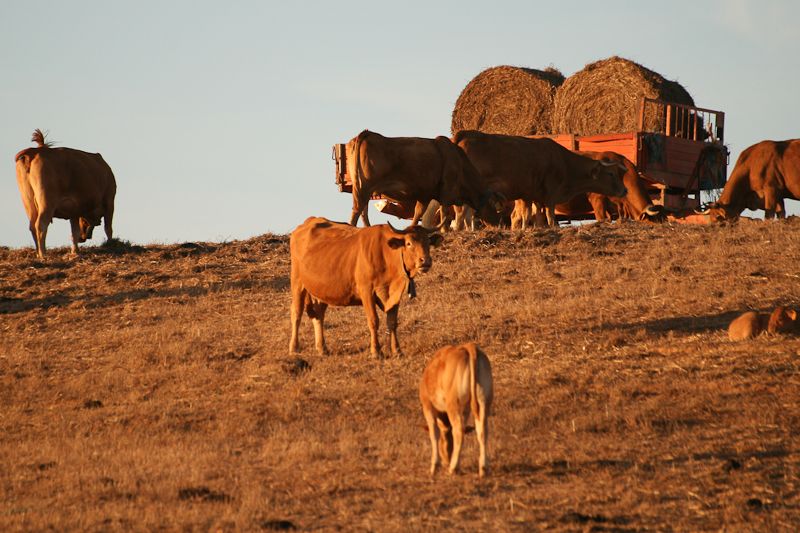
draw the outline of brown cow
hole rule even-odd
[[[78,243],[82,243],[91,238],[94,226],[99,225],[102,217],[107,238],[112,239],[112,223],[116,185],[113,173],[101,155],[64,147],[52,148],[41,131],[36,129],[31,138],[39,147],[25,149],[16,154],[15,159],[18,186],[29,221],[29,228],[34,240],[39,258],[44,258],[47,229],[53,218],[69,219],[71,225],[72,241],[72,253],[78,253]]]
[[[597,192],[612,196],[623,196],[627,193],[621,180],[622,168],[615,162],[597,161],[574,153],[548,138],[532,138],[483,133],[477,131],[468,130],[457,132],[453,141],[462,149],[478,171],[487,181],[490,188],[510,199],[521,199],[529,204],[535,202],[547,210],[548,225],[555,225],[555,205],[564,202],[579,194],[590,192]]]
[[[742,152],[718,201],[710,206],[708,213],[713,220],[736,219],[744,209],[764,209],[766,219],[771,219],[777,214],[778,218],[785,218],[784,199],[800,199],[800,139],[780,141],[765,140],[749,147]]]
[[[449,473],[453,473],[457,468],[465,430],[465,422],[471,411],[473,416],[480,450],[479,463],[479,476],[484,477],[487,468],[486,445],[488,438],[488,418],[493,397],[493,383],[490,362],[485,353],[472,342],[457,346],[447,346],[438,350],[423,372],[420,384],[420,399],[429,434],[432,452],[430,474],[434,475],[441,454],[442,465],[449,463]]]
[[[350,223],[355,226],[360,215],[366,226],[370,225],[367,212],[368,203],[373,194],[381,194],[398,203],[416,205],[411,226],[416,225],[429,202],[435,199],[442,203],[449,214],[449,205],[468,204],[481,211],[500,200],[486,188],[484,181],[461,150],[446,137],[440,136],[434,139],[411,137],[390,138],[365,130],[347,143],[347,168],[351,176],[353,200],[353,207]]]
[[[646,184],[639,174],[634,164],[624,156],[610,151],[599,152],[587,151],[579,151],[580,155],[596,160],[614,161],[622,165],[626,169],[621,179],[627,191],[624,196],[612,196],[594,192],[585,194],[594,211],[596,220],[610,220],[615,211],[619,218],[638,220],[664,221],[664,208],[660,205],[654,205],[647,191]]]
[[[616,162],[626,169],[621,179],[627,191],[624,196],[618,197],[592,192],[575,196],[567,202],[558,204],[555,209],[563,213],[583,213],[592,210],[597,221],[619,218],[636,220],[663,221],[665,217],[663,206],[653,204],[647,191],[646,186],[632,162],[620,154],[608,151],[602,152],[580,151],[580,155],[599,161]],[[521,200],[516,200],[512,215],[512,229],[520,228],[525,229],[532,221],[534,226],[544,226],[545,212],[534,205],[528,204]]]
[[[401,232],[388,225],[359,228],[318,217],[310,217],[293,231],[290,238],[291,266],[291,336],[289,351],[294,354],[298,349],[298,331],[303,311],[307,312],[314,325],[316,350],[320,354],[327,353],[323,331],[325,311],[329,305],[338,306],[363,305],[370,332],[370,353],[375,356],[380,356],[380,346],[377,335],[378,321],[376,306],[386,312],[392,355],[399,355],[400,349],[397,337],[397,317],[401,297],[406,290],[414,297],[414,279],[418,274],[427,272],[431,265],[430,246],[439,246],[443,236],[420,227],[411,227]]]
[[[771,334],[780,333],[785,333],[795,331],[797,326],[797,310],[781,306],[777,306],[771,314],[760,314],[753,311],[745,312],[730,323],[728,331],[730,339],[735,341],[753,338],[766,331]]]

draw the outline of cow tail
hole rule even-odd
[[[358,198],[363,187],[363,169],[361,165],[360,152],[361,144],[363,140],[368,132],[368,130],[364,130],[356,137],[356,141],[353,150],[353,157],[355,161],[353,177],[353,193],[355,198]]]
[[[470,379],[470,405],[473,416],[477,424],[480,418],[479,408],[477,398],[477,365],[478,353],[477,346],[473,343],[469,343],[466,347],[469,355]]]

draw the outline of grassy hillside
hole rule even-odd
[[[772,335],[734,344],[726,339],[727,323],[744,310],[769,311],[775,304],[800,305],[800,219],[778,222],[748,221],[712,227],[618,223],[526,232],[488,231],[448,235],[443,246],[434,250],[432,271],[418,279],[418,299],[401,305],[399,335],[405,356],[378,361],[368,357],[368,335],[362,308],[331,308],[327,316],[330,357],[314,355],[310,321],[302,322],[303,355],[288,356],[290,261],[287,236],[267,235],[243,242],[86,248],[77,259],[55,249],[44,263],[31,250],[0,250],[0,530],[252,530],[265,529],[402,531],[464,528],[491,531],[544,529],[609,531],[796,530],[800,525],[800,338]],[[416,390],[424,365],[439,346],[477,340],[494,364],[495,400],[489,440],[490,474],[479,481],[474,433],[467,436],[459,475],[428,477],[429,448]]]

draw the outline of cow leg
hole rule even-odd
[[[592,207],[596,221],[609,220],[612,218],[611,217],[607,210],[604,196],[596,193],[587,193],[587,199]]]
[[[531,203],[522,199],[521,204],[522,230],[526,230],[531,221]]]
[[[71,250],[72,254],[78,254],[78,245],[80,241],[81,235],[79,219],[77,218],[70,218],[71,234]]]
[[[777,202],[777,193],[773,188],[769,187],[765,187],[764,190],[763,202],[765,214],[765,220],[770,220],[774,218],[776,210]]]
[[[448,406],[448,415],[451,425],[453,444],[453,451],[450,459],[449,472],[451,474],[455,472],[458,466],[459,459],[463,440],[463,420],[462,413],[457,405]]]
[[[437,422],[439,431],[439,455],[442,466],[448,466],[453,450],[453,440],[451,427],[446,417],[441,416],[437,418]]]
[[[106,205],[106,210],[104,216],[104,230],[107,237],[107,241],[111,241],[113,239],[112,218],[113,220],[114,207],[113,200]]]
[[[31,217],[29,221],[29,230],[32,236],[37,253],[39,249],[38,242],[38,238],[36,228],[36,222],[38,215],[34,213]]]
[[[52,216],[47,214],[43,208],[38,215],[35,224],[35,233],[36,231],[35,239],[37,242],[37,251],[40,259],[44,259],[46,248],[45,244],[48,227],[52,220]]]
[[[430,475],[433,476],[435,472],[439,458],[438,457],[438,447],[439,433],[435,418],[431,410],[431,406],[427,405],[423,405],[423,414],[427,424],[431,447],[431,458]]]
[[[416,226],[419,222],[423,215],[425,211],[425,204],[419,201],[416,201],[414,213],[410,226]]]
[[[532,207],[533,227],[546,227],[546,216],[545,209],[541,206],[535,203],[532,203]]]
[[[308,306],[308,313],[312,320],[315,337],[315,345],[318,355],[326,355],[329,353],[325,344],[324,331],[324,320],[325,312],[327,308],[327,304],[320,302],[315,302]]]
[[[455,212],[454,222],[455,230],[461,231],[467,228],[466,219],[469,213],[470,208],[466,205],[461,206],[454,206],[454,214]]]
[[[420,220],[422,226],[427,229],[432,229],[438,225],[434,220],[436,216],[439,212],[440,206],[439,202],[435,200],[431,200],[428,205],[423,214]]]
[[[464,206],[463,213],[463,221],[465,228],[463,229],[468,229],[471,231],[475,231],[475,210],[468,206]]]
[[[521,215],[518,202],[515,200],[514,207],[511,214],[511,231],[515,230],[521,226]]]
[[[299,282],[294,282],[293,278],[291,290],[292,297],[291,308],[291,335],[289,347],[289,353],[296,354],[300,346],[298,334],[302,317],[303,309],[306,298],[306,291],[300,286]]]
[[[476,433],[479,445],[479,476],[482,477],[485,475],[487,467],[487,462],[486,443],[488,439],[488,418],[485,400],[479,398],[478,402],[479,408],[479,416],[475,421]]]
[[[556,223],[555,210],[555,205],[548,205],[545,207],[545,211],[547,222],[547,227],[554,227],[558,224]]]
[[[378,329],[379,321],[376,309],[374,294],[370,293],[366,295],[362,295],[362,300],[370,333],[370,354],[375,357],[380,358],[381,354],[380,343],[378,337]]]
[[[398,316],[399,304],[386,311],[387,319],[387,324],[389,332],[391,352],[393,356],[402,356],[402,354],[397,337]]]
[[[443,202],[441,204],[441,221],[442,227],[441,231],[446,232],[450,230],[450,226],[453,219],[451,212],[451,204]]]

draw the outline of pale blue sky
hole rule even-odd
[[[699,106],[726,111],[726,140],[732,152],[730,169],[741,150],[760,140],[799,137],[798,88],[800,84],[800,1],[622,2],[471,2],[360,2],[58,1],[21,2],[6,0],[0,4],[0,157],[5,157],[0,182],[0,246],[33,246],[15,180],[13,154],[28,146],[33,128],[43,128],[60,145],[101,153],[115,172],[118,186],[114,224],[116,236],[141,244],[242,239],[267,232],[286,233],[311,214],[347,220],[352,199],[335,188],[331,145],[346,141],[366,127],[389,136],[448,136],[452,109],[462,88],[483,69],[501,64],[542,68],[552,64],[568,76],[592,61],[620,54],[683,84]],[[56,219],[48,235],[49,246],[68,244],[69,222]],[[91,242],[102,243],[102,230]]]

